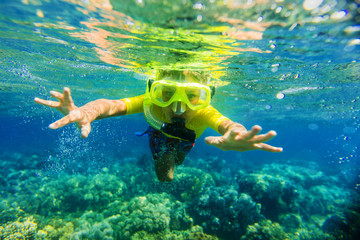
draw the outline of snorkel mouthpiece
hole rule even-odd
[[[161,127],[161,131],[167,134],[186,140],[191,142],[195,142],[196,136],[196,132],[185,127],[185,119],[179,118],[173,118],[172,121],[172,123],[163,123]]]
[[[175,115],[179,115],[183,114],[186,110],[186,104],[184,102],[178,101],[176,103],[175,101],[172,105],[172,110]]]

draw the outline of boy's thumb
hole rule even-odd
[[[81,137],[83,138],[87,138],[91,130],[91,125],[89,124],[85,124],[87,125],[81,126]]]

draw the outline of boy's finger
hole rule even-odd
[[[278,147],[274,147],[270,145],[262,143],[258,143],[260,144],[255,144],[253,145],[257,148],[255,149],[271,152],[282,152],[283,150],[283,148]]]
[[[250,142],[256,143],[260,143],[268,141],[275,137],[278,134],[274,131],[269,131],[268,133],[255,136],[254,137],[252,141]]]
[[[260,126],[256,125],[254,126],[253,126],[251,130],[246,133],[243,138],[243,140],[249,140],[251,139],[259,133],[262,129]]]
[[[50,91],[50,95],[55,98],[59,100],[60,101],[64,100],[63,99],[63,94],[60,93],[55,91]]]
[[[60,103],[58,102],[47,100],[40,99],[38,98],[34,98],[34,101],[39,104],[43,104],[42,105],[54,108],[60,107],[59,106]]]
[[[69,115],[68,115],[53,123],[49,125],[49,128],[53,129],[57,129],[62,127],[70,123],[75,122],[76,122],[76,120],[73,116],[72,117],[70,113]]]
[[[64,90],[63,95],[64,93],[64,103],[69,104],[73,104],[73,100],[71,96],[71,92],[69,88],[65,87]]]

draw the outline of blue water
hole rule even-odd
[[[12,239],[18,233],[38,239],[174,239],[195,239],[199,235],[206,239],[327,239],[358,239],[360,226],[359,203],[360,176],[359,93],[360,19],[358,2],[346,1],[168,1],[24,0],[0,0],[0,178],[0,239]],[[81,106],[98,98],[117,99],[143,94],[147,79],[154,75],[153,68],[167,67],[210,70],[217,88],[212,105],[226,116],[250,129],[255,124],[262,126],[264,132],[275,129],[278,135],[268,143],[285,149],[282,153],[222,151],[206,145],[203,138],[219,134],[209,129],[201,136],[181,167],[176,168],[174,182],[166,184],[159,183],[155,176],[147,136],[139,138],[134,133],[144,131],[148,126],[142,114],[105,119],[93,123],[89,138],[82,139],[74,124],[54,131],[47,126],[61,117],[61,113],[32,102],[35,97],[50,99],[49,91],[70,87],[76,105]],[[30,230],[24,230],[27,222],[31,222]]]

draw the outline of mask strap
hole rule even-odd
[[[152,85],[154,81],[155,80],[151,79],[149,80],[148,81],[148,89],[149,93],[151,89],[151,85]]]
[[[211,99],[215,94],[215,87],[213,86],[209,86],[211,91]]]

